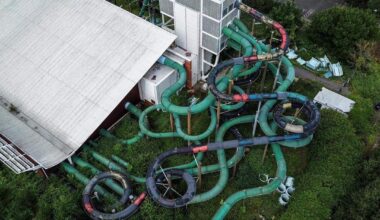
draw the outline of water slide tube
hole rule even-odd
[[[277,173],[276,179],[269,184],[263,187],[259,187],[238,192],[229,197],[223,204],[221,208],[217,212],[212,219],[223,219],[228,213],[234,204],[241,200],[251,197],[259,196],[273,192],[280,184],[286,176],[286,166],[281,150],[280,146],[277,144],[272,144],[271,147],[276,159],[278,168]],[[259,124],[263,131],[267,135],[275,135],[275,126],[270,127],[268,124],[268,118],[269,112],[275,104],[277,102],[275,100],[271,100],[266,102],[261,110],[261,113],[259,117]],[[275,91],[286,91],[293,81],[294,79],[294,68],[288,68],[288,74],[286,79],[281,82],[281,86]],[[299,147],[304,146],[310,142],[312,138],[312,134],[308,138],[301,140],[289,142],[278,142],[284,146],[293,147]],[[249,39],[254,38],[249,34],[248,30],[243,23],[240,22],[239,29],[239,33],[243,36]],[[291,66],[290,62],[286,59],[282,58],[285,65],[289,67]],[[272,72],[276,72],[274,65],[270,64],[269,67],[272,71]]]
[[[83,192],[82,197],[82,201],[83,207],[86,213],[93,219],[105,220],[124,219],[129,217],[136,213],[139,208],[140,204],[142,203],[146,196],[145,192],[141,193],[131,204],[122,210],[118,212],[112,213],[105,213],[102,211],[97,210],[92,201],[92,197],[94,193],[95,189],[101,181],[116,180],[121,185],[123,189],[123,193],[119,201],[121,205],[122,204],[126,204],[130,198],[129,197],[132,192],[131,185],[128,181],[127,177],[125,175],[111,171],[100,173],[92,178],[86,186]]]
[[[222,31],[232,40],[231,42],[242,45],[244,49],[243,63],[235,58],[230,66],[234,65],[231,76],[222,78],[217,84],[216,90],[210,92],[208,96],[202,102],[190,107],[177,106],[170,102],[170,97],[177,91],[182,88],[186,80],[186,73],[183,67],[173,61],[171,62],[167,59],[160,59],[162,63],[170,66],[178,70],[180,77],[179,81],[174,85],[165,91],[163,95],[163,100],[166,100],[163,106],[157,106],[151,110],[163,109],[166,110],[170,109],[169,112],[173,113],[173,116],[177,118],[176,123],[176,128],[177,132],[168,133],[164,133],[163,136],[172,137],[177,137],[179,136],[189,140],[194,140],[200,138],[200,136],[192,138],[186,135],[182,130],[179,121],[179,115],[186,115],[190,112],[192,114],[198,113],[203,111],[215,104],[215,97],[210,93],[214,92],[214,94],[224,91],[228,85],[230,79],[237,79],[235,78],[251,74],[257,71],[261,65],[261,61],[265,61],[273,59],[283,54],[287,47],[287,43],[284,45],[284,38],[287,42],[287,35],[282,33],[281,27],[271,20],[267,23],[272,23],[279,31],[282,35],[283,41],[281,45],[280,50],[273,54],[261,54],[261,48],[264,52],[266,49],[265,45],[257,42],[253,37],[248,34],[248,30],[239,20],[235,20],[233,25],[231,25],[229,29],[226,28]],[[244,155],[244,149],[245,145],[238,147],[235,155],[230,160],[226,161],[223,149],[228,149],[223,147],[216,149],[206,149],[209,150],[217,150],[219,162],[218,164],[206,166],[201,169],[202,174],[217,171],[221,171],[221,176],[216,186],[210,191],[200,195],[195,195],[195,191],[189,194],[195,197],[191,199],[189,196],[186,200],[187,202],[182,201],[180,204],[191,202],[190,203],[205,201],[216,196],[224,187],[226,181],[224,179],[228,178],[228,167],[234,166]],[[272,131],[268,124],[268,120],[272,115],[268,113],[271,108],[268,107],[268,110],[266,114],[261,113],[259,116],[259,120],[266,116],[262,121],[265,126],[261,127],[268,127],[265,133],[267,134],[273,133],[271,139],[268,143],[276,143],[285,144],[289,147],[300,147],[310,142],[312,136],[300,135],[296,138],[293,136],[285,137],[275,136],[275,132]],[[235,98],[239,95],[242,97],[232,101],[240,103],[247,101],[271,100],[266,103],[272,102],[275,104],[278,98],[278,93],[276,97],[271,94],[259,94],[262,95],[255,98],[249,97],[241,89],[240,94],[233,95],[231,96]],[[282,107],[278,106],[274,116],[275,121],[281,126],[285,128],[290,120],[286,117],[282,117],[281,114],[284,109],[291,107],[299,107],[299,103],[296,102],[291,105],[288,103],[283,103]],[[282,91],[286,91],[287,87],[292,83],[293,79],[289,80],[289,78],[294,78],[294,69],[292,74],[290,61],[289,63],[284,62],[284,66],[288,66],[288,77],[283,81],[281,76],[279,76],[279,81],[281,85],[290,84]],[[152,133],[148,130],[145,118],[146,114],[142,118],[140,113],[139,122],[141,133],[154,136],[160,133]],[[286,164],[281,162],[282,154],[280,156],[281,149],[277,150],[278,144],[272,144],[273,151],[278,153],[279,156],[275,153],[279,169],[281,168],[286,174],[286,167],[282,166],[282,169],[279,164]],[[250,122],[256,117],[253,116],[244,117],[246,118],[237,118],[237,120],[228,122],[225,124],[233,126],[234,123],[243,121]],[[183,167],[187,172],[193,175],[197,174],[199,168],[189,168],[185,166],[180,166],[182,170]],[[248,70],[241,72],[245,62],[249,63],[256,62],[255,66]],[[304,96],[298,96],[295,94],[290,93],[289,97],[293,98],[298,101],[303,100]],[[258,54],[251,56],[251,48],[254,44]],[[276,72],[276,67],[270,63],[269,65],[270,70],[274,73]],[[163,177],[158,172],[154,172],[158,179]],[[213,122],[211,121],[209,128],[206,132],[208,132],[216,128],[211,129]],[[226,203],[222,206],[223,210],[227,210],[224,206],[227,206],[233,203]],[[202,155],[203,150],[196,150],[191,153],[197,152]],[[258,17],[261,15],[249,10]],[[244,100],[246,96],[253,99]],[[263,18],[268,21],[265,16],[261,16]],[[304,113],[310,113],[309,109]],[[264,142],[260,138],[259,143]],[[210,135],[202,135],[202,136],[207,137]],[[247,193],[247,197],[252,194]],[[140,137],[144,136],[139,133]],[[281,178],[282,174],[277,177]],[[167,172],[171,172],[170,168]],[[223,172],[223,170],[227,170],[227,172]],[[192,165],[195,165],[194,160]],[[192,147],[195,149],[198,147]],[[218,72],[217,70],[215,76]]]
[[[180,65],[171,60],[165,58],[161,58],[160,61],[161,63],[177,69],[180,74],[180,79],[177,84],[167,90],[167,91],[171,89],[171,90],[176,91],[181,88],[184,84],[186,80],[186,76],[184,68]],[[171,133],[154,133],[149,131],[146,127],[147,124],[145,120],[145,116],[144,114],[141,118],[141,114],[142,113],[138,114],[134,114],[139,117],[140,121],[140,127],[143,133],[145,133],[149,136],[158,138],[171,137],[175,137],[178,135],[173,132]],[[248,43],[243,38],[239,39],[237,35],[231,30],[227,31],[225,31],[226,34],[232,38],[233,38],[241,43],[245,48],[249,48],[245,51],[250,51],[250,47]],[[151,111],[156,110],[162,108],[159,106],[154,106],[156,107],[151,107],[151,109],[148,108],[145,112],[145,113],[149,113]],[[138,111],[131,105],[127,104],[126,106],[130,106],[129,110],[133,113]],[[213,123],[211,123],[209,128],[208,130],[209,132],[214,129],[210,129]],[[209,136],[206,134],[201,136],[203,137],[202,138]],[[184,136],[184,133],[179,129],[180,133]],[[255,68],[258,69],[259,65],[255,65]],[[177,123],[176,127],[177,129],[180,128]],[[195,140],[188,137],[187,137],[188,140]],[[260,47],[258,47],[257,46],[258,50],[260,53]],[[251,42],[253,42],[257,44],[256,40]],[[167,96],[170,98],[171,94]],[[178,117],[176,117],[178,123]]]
[[[160,57],[159,62],[177,70],[179,74],[179,80],[173,85],[164,91],[161,98],[162,98],[161,102],[166,111],[168,111],[171,113],[177,114],[181,116],[185,116],[189,113],[193,114],[197,114],[203,112],[209,108],[209,107],[214,105],[215,101],[215,98],[210,92],[207,97],[200,102],[194,105],[190,106],[178,106],[171,102],[171,97],[186,84],[186,71],[183,66],[179,64],[174,61],[164,57]],[[219,90],[223,91],[227,89],[229,81],[232,77],[234,78],[238,76],[240,72],[244,67],[243,65],[238,65],[233,68],[232,73],[233,76],[227,77],[229,76],[224,77],[218,81],[217,86]],[[253,51],[252,43],[251,45],[248,40],[242,39],[238,43],[242,46],[245,56],[250,56]],[[252,73],[256,71],[260,68],[261,63],[255,64],[255,69],[251,70]],[[222,108],[224,109],[227,105],[223,105]],[[231,30],[231,35],[233,35],[233,30]],[[242,106],[238,105],[236,109]]]
[[[136,213],[140,205],[146,196],[146,193],[144,192],[139,196],[125,209],[119,212],[110,214],[101,212],[95,208],[95,207],[92,203],[91,198],[94,194],[95,191],[104,197],[109,197],[112,195],[102,187],[97,184],[101,181],[104,181],[105,185],[122,197],[117,201],[121,204],[126,204],[132,191],[131,186],[128,181],[129,178],[120,173],[112,172],[102,172],[92,165],[78,157],[73,157],[73,161],[80,167],[89,169],[96,174],[91,180],[81,173],[68,163],[62,163],[63,168],[68,174],[72,175],[82,183],[87,186],[86,187],[83,193],[82,200],[83,207],[86,213],[93,219],[123,219],[127,218]],[[121,184],[119,185],[112,179],[116,179]]]
[[[288,141],[292,138],[287,137],[289,138],[281,137],[285,139],[282,139],[280,138],[275,141],[277,141],[282,142],[280,141],[286,140]],[[212,198],[213,197],[218,194],[216,193],[218,192],[212,193],[211,193],[212,192],[214,191],[211,191],[210,190],[210,195],[212,194]],[[251,116],[247,122],[251,122],[252,121],[254,117]],[[218,185],[221,187],[217,187],[218,191],[220,189],[223,189],[223,186]],[[194,201],[197,201],[195,198],[198,198],[196,197],[194,198]],[[228,177],[228,172],[227,174],[227,179]],[[194,203],[192,202],[193,200],[192,200],[191,203]],[[223,160],[222,163],[223,165]],[[276,139],[275,137],[274,139]]]
[[[218,90],[215,84],[216,78],[220,72],[224,69],[237,64],[249,62],[251,61],[245,61],[244,57],[241,57],[230,60],[225,61],[219,64],[213,69],[209,75],[208,81],[209,90],[219,99],[224,101],[233,102],[246,102],[255,101],[278,100],[282,101],[282,105],[277,105],[274,111],[274,118],[280,128],[293,133],[304,134],[304,138],[305,137],[314,132],[319,123],[320,118],[320,114],[318,109],[314,102],[310,101],[305,96],[295,93],[278,91],[273,93],[251,94],[226,94]],[[285,111],[285,110],[291,108],[301,108],[303,113],[305,113],[309,118],[309,122],[303,125],[294,125],[285,121],[284,117],[282,115]]]
[[[223,219],[228,213],[233,206],[237,202],[247,198],[268,194],[276,190],[276,189],[284,179],[286,175],[286,164],[279,144],[271,144],[272,150],[275,156],[277,163],[278,168],[276,177],[274,181],[269,184],[265,186],[248,189],[235,193],[226,199],[226,200],[219,209],[214,216],[213,219]],[[259,120],[259,124],[262,129],[266,135],[275,135],[275,130],[268,125],[269,112],[276,102],[275,100],[271,100],[266,102],[261,110]],[[290,86],[294,79],[294,68],[288,68],[288,73],[287,77],[283,82],[281,79],[281,85],[276,91],[286,91],[289,86]],[[299,147],[307,145],[312,139],[312,134],[305,139],[295,141],[287,142],[278,142],[282,145],[286,145],[289,147]],[[240,28],[239,33],[248,38],[250,38],[249,34],[242,31],[244,30]],[[283,64],[289,67],[291,66],[289,61],[283,58]],[[276,70],[276,67],[269,63],[269,67],[275,74]]]
[[[144,14],[146,10],[146,9],[150,3],[150,0],[143,0],[143,2],[142,6],[138,15],[140,17],[144,16]]]
[[[272,144],[272,149],[275,155],[278,167],[278,170],[276,180],[272,182],[267,186],[250,189],[241,191],[236,193],[231,196],[224,202],[222,206],[215,215],[213,219],[223,219],[227,214],[234,204],[243,199],[251,197],[270,193],[274,191],[282,181],[286,174],[286,169],[282,154],[278,144]],[[259,119],[259,124],[266,135],[275,135],[275,130],[268,125],[268,115],[270,110],[276,102],[275,99],[267,102],[263,107]],[[286,79],[281,82],[281,86],[276,91],[286,91],[289,86],[290,86],[294,79],[294,68],[288,68],[288,74]],[[312,134],[307,138],[302,140],[287,142],[278,142],[289,147],[299,147],[304,146],[310,142],[312,138]],[[241,28],[238,32],[248,39],[252,38],[250,37],[246,28]],[[289,61],[283,58],[283,62],[286,66],[291,67],[291,65]],[[276,67],[270,63],[270,68],[272,72],[276,72]]]
[[[177,134],[173,132],[169,133],[156,133],[152,132],[147,129],[148,125],[146,118],[146,114],[151,111],[156,110],[161,108],[161,106],[152,106],[151,110],[149,108],[143,113],[130,103],[126,103],[126,109],[139,118],[140,122],[140,126],[142,131],[135,137],[127,140],[123,140],[120,142],[127,144],[131,144],[137,141],[142,138],[144,133],[157,138],[164,137],[175,137],[179,135],[186,140],[190,140],[195,141],[206,138],[212,133],[215,128],[216,124],[216,114],[214,109],[210,107],[211,116],[211,120],[210,125],[206,132],[200,135],[194,136],[187,135],[182,131],[178,114],[173,114],[176,124]],[[108,167],[109,169],[114,170],[121,172],[126,173],[125,169],[121,168],[120,166],[93,150],[90,150],[90,154],[99,162]],[[171,60],[165,58],[161,58],[161,63],[168,65],[176,69],[181,73],[186,73],[183,67]],[[86,164],[81,160],[76,159],[76,162],[89,169],[93,172],[97,172],[96,168],[88,163]],[[140,183],[145,181],[145,178],[128,175],[128,177]],[[186,168],[193,167],[197,161],[195,161],[187,165],[178,166],[178,168],[184,169]],[[114,138],[110,133],[106,131],[102,131],[103,136]],[[202,153],[197,155],[198,161],[200,161],[203,155]],[[242,93],[244,91],[238,88],[234,89]],[[180,85],[178,89],[179,89],[184,85]],[[178,82],[182,84],[181,79]],[[184,75],[186,78],[186,74],[181,74]],[[187,80],[184,78],[184,82]]]
[[[233,126],[238,124],[245,123],[250,123],[255,120],[255,115],[246,115],[248,116],[243,116],[232,119],[226,122],[219,128],[219,132],[224,132]],[[310,143],[312,139],[312,135],[311,135],[304,139],[294,141],[278,142],[282,145],[293,148],[296,148],[304,146]],[[229,160],[227,162],[228,167],[232,167],[238,163],[243,156],[244,154],[244,150],[240,148],[238,148],[236,154]],[[210,165],[202,167],[202,174],[219,171],[219,165],[217,164],[213,165]],[[287,117],[287,121],[294,121],[298,124],[304,124],[305,122],[297,118],[291,117]],[[267,120],[272,119],[272,114],[269,114],[269,112],[264,112],[262,111],[260,115],[261,115],[265,113],[266,117],[265,116],[266,123],[267,125]],[[191,169],[186,171],[189,172],[193,174],[197,174],[198,169]],[[266,127],[263,128],[267,129]],[[275,132],[274,134],[271,135],[275,135]],[[217,137],[218,139],[218,134]]]
[[[162,98],[162,105],[157,105],[147,108],[139,117],[139,124],[141,132],[147,136],[157,138],[180,137],[189,141],[197,141],[205,139],[210,136],[216,127],[216,114],[214,108],[210,107],[210,106],[214,105],[215,100],[213,96],[210,94],[201,102],[195,105],[188,107],[174,105],[170,100],[172,95],[182,88],[186,82],[186,71],[183,66],[166,57],[160,57],[159,63],[166,65],[177,70],[180,76],[178,81],[173,85],[164,91]],[[211,118],[210,125],[206,131],[198,135],[188,135],[182,130],[179,115],[186,115],[190,112],[192,114],[203,112],[206,108],[210,108]],[[164,132],[158,133],[150,131],[146,126],[146,115],[155,110],[166,110],[172,113],[175,120],[176,132]],[[248,55],[252,53],[252,47],[247,41],[243,41],[246,53]],[[225,77],[221,82],[221,86],[218,88],[226,89],[229,80]],[[197,160],[190,165],[196,165],[196,163],[201,161],[203,155],[202,153],[197,156]],[[234,110],[234,108],[230,106],[224,105],[223,107],[229,110]],[[243,93],[244,91],[238,87],[234,87],[238,92]],[[244,66],[240,66],[234,70],[236,72],[240,71]],[[179,166],[179,168],[186,168],[189,166]],[[235,108],[241,108],[242,104],[240,104]],[[256,65],[255,69],[259,69],[259,65]]]
[[[214,110],[210,106],[215,105],[215,97],[210,93],[204,100],[199,103],[189,107],[174,105],[170,100],[172,95],[173,95],[185,85],[186,81],[186,71],[183,66],[166,57],[160,57],[159,63],[166,65],[177,70],[180,76],[178,81],[173,85],[164,91],[162,98],[162,105],[151,106],[145,110],[139,118],[139,124],[141,132],[146,135],[151,137],[158,138],[177,137],[181,137],[186,140],[191,141],[201,140],[206,138],[215,130],[216,124],[216,115]],[[208,108],[210,108],[211,116],[211,120],[209,128],[204,133],[195,136],[187,135],[181,128],[179,117],[179,115],[186,115],[189,113],[194,114],[202,112]],[[147,114],[155,110],[161,110],[166,110],[172,113],[175,119],[176,128],[176,132],[155,133],[149,130],[146,126],[146,119]],[[252,54],[252,45],[246,39],[241,39],[239,42],[244,49],[246,55],[248,56]],[[218,88],[224,90],[228,87],[229,80],[228,76],[219,81]],[[226,105],[222,105],[222,108],[229,111],[236,109],[240,109],[243,105],[243,103],[232,106]],[[236,65],[233,70],[233,77],[238,76],[239,72],[244,66],[242,65]],[[260,68],[261,63],[259,63],[249,70],[252,74]],[[240,93],[244,93],[244,91],[238,87],[233,88]],[[233,35],[235,31],[231,30],[228,34]],[[257,50],[261,53],[261,49]]]
[[[169,109],[174,109],[173,114],[176,124],[177,133],[163,133],[157,134],[153,133],[148,130],[148,124],[142,112],[134,106],[127,103],[126,105],[126,109],[139,118],[142,122],[143,126],[141,130],[146,132],[148,136],[163,137],[174,137],[178,136],[188,140],[197,142],[199,144],[197,141],[208,137],[215,130],[216,124],[216,114],[214,109],[210,107],[211,117],[210,127],[203,133],[199,135],[191,136],[184,133],[181,127],[178,113],[184,115],[189,111],[193,114],[204,111],[204,109],[214,104],[215,100],[211,94],[202,102],[190,108],[186,107],[175,106],[170,103],[170,97],[173,93],[182,88],[186,81],[186,71],[182,66],[169,59],[161,58],[161,63],[176,69],[180,75],[180,79],[177,83],[167,90],[163,97],[164,100],[168,100],[167,104],[173,106]],[[94,159],[106,166],[110,169],[125,173],[127,173],[126,170],[114,162],[108,159],[94,150],[90,150],[90,154],[94,157]],[[69,165],[63,166],[67,172],[72,174],[80,181],[85,184],[86,184],[90,181],[77,170]],[[80,167],[90,169],[94,174],[100,171],[92,165],[79,158],[74,158],[75,163]],[[198,153],[196,160],[191,163],[178,166],[179,169],[190,169],[203,159],[203,153]],[[137,142],[144,136],[143,132],[139,132],[135,137],[119,141],[123,144],[129,145]],[[121,189],[111,180],[106,181],[107,186],[119,194],[121,194]],[[252,46],[243,40],[241,43],[247,56],[252,53]],[[245,103],[239,103],[233,106],[222,105],[222,109],[230,110],[239,109]],[[220,81],[220,89],[225,90],[229,82],[227,77]],[[145,178],[128,175],[128,177],[137,182],[141,183],[145,182]],[[140,13],[141,16],[144,12],[146,7],[149,3],[149,0],[144,0],[142,9]],[[103,130],[100,132],[104,136],[111,138],[116,138],[107,131]],[[232,71],[234,76],[244,67],[240,65],[238,66]],[[127,164],[119,158],[114,159],[117,163]],[[254,68],[250,68],[252,72],[256,71],[260,66],[258,63]],[[243,93],[244,91],[235,85],[234,90]],[[156,106],[156,110],[160,108],[160,106]],[[147,109],[148,113],[151,109]],[[100,192],[105,191],[100,189]],[[180,111],[186,109],[186,111]]]
[[[144,136],[144,135],[141,131],[136,135],[133,137],[129,139],[119,139],[117,138],[108,131],[104,129],[101,129],[99,134],[105,137],[114,139],[118,139],[119,142],[124,145],[131,145],[141,140]],[[139,119],[141,117],[142,113],[142,111],[132,104],[128,102],[127,102],[124,107],[129,112]],[[149,124],[146,119],[144,122],[145,123],[144,127],[149,128]]]
[[[279,48],[278,52],[273,53],[264,55],[262,56],[256,56],[249,57],[247,61],[253,61],[262,60],[273,59],[273,57],[277,57],[284,54],[287,50],[289,45],[289,38],[287,33],[284,27],[279,23],[271,19],[265,15],[255,9],[252,8],[242,3],[239,3],[239,9],[251,15],[252,17],[261,22],[276,29],[281,36],[281,44]],[[244,27],[245,25],[242,23],[238,23],[240,24],[237,24],[242,32],[248,33],[248,28]]]
[[[179,123],[179,116],[191,114],[196,114],[204,111],[208,108],[210,108],[211,114],[215,115],[210,106],[215,105],[215,98],[211,93],[203,100],[201,102],[191,106],[180,106],[176,105],[171,102],[171,96],[173,95],[185,85],[186,81],[186,71],[183,66],[166,57],[161,57],[158,62],[168,66],[177,70],[179,74],[179,80],[173,85],[164,91],[162,95],[162,105],[151,106],[142,113],[144,117],[140,117],[139,121],[139,125],[142,133],[148,136],[156,138],[181,137],[188,141],[201,140],[209,136],[215,128],[216,124],[216,119],[212,116],[209,128],[201,135],[191,136],[184,133]],[[177,132],[156,133],[149,130],[146,126],[145,115],[155,110],[166,110],[173,114],[175,118]],[[261,67],[261,62],[259,62],[250,69],[241,73],[240,72],[244,66],[242,65],[235,65],[232,71],[232,76],[228,77],[223,77],[217,84],[218,89],[223,91],[227,88],[230,78],[235,78],[238,76],[244,76],[255,72]],[[244,56],[251,56],[253,49],[251,43],[243,38],[237,39],[235,38],[244,50]],[[244,101],[233,105],[221,105],[222,109],[229,111],[239,109],[244,105]],[[227,35],[232,38],[237,34],[232,30],[227,31]],[[234,90],[242,94],[244,91],[235,85]],[[261,54],[261,48],[257,47],[258,54]],[[259,46],[255,40],[255,46]]]
[[[276,91],[286,91],[290,86],[293,82],[295,78],[295,73],[294,68],[289,60],[283,57],[282,58],[282,63],[286,68],[287,75],[284,80],[281,75],[277,75],[279,84],[279,86]],[[260,126],[263,130],[266,135],[275,135],[276,133],[271,130],[268,124],[268,120],[273,119],[269,113],[277,101],[275,100],[271,100],[266,102],[266,103],[261,110],[261,113],[259,117]],[[295,141],[289,142],[281,142],[280,144],[284,146],[294,148],[303,147],[307,145],[311,142],[313,135],[310,136],[302,140]],[[252,35],[250,35],[248,30],[245,26],[240,20],[236,20],[241,24],[237,27],[244,27],[242,28],[238,28],[237,32],[243,37],[251,41],[257,41]],[[270,63],[267,65],[272,73],[277,74],[277,68],[274,64]],[[265,52],[268,52],[268,48],[262,43],[258,42]]]
[[[177,154],[195,153],[216,150],[266,144],[272,144],[272,148],[275,153],[278,165],[282,165],[283,156],[279,150],[279,145],[275,145],[275,143],[287,141],[300,140],[305,138],[314,132],[319,122],[320,114],[314,103],[308,101],[306,97],[298,94],[281,92],[280,87],[276,93],[259,94],[227,95],[217,89],[215,85],[215,80],[218,73],[225,68],[234,65],[241,65],[245,63],[260,60],[266,60],[273,59],[273,57],[267,56],[257,57],[246,57],[236,58],[232,60],[223,62],[213,69],[209,77],[208,82],[210,90],[215,96],[222,100],[236,102],[275,100],[283,100],[284,102],[277,106],[275,110],[275,120],[279,127],[295,134],[280,136],[269,136],[237,141],[218,142],[192,148],[193,149],[185,148],[175,149],[160,155],[150,167],[147,174],[148,179],[147,184],[148,192],[157,203],[167,203],[163,206],[170,207],[177,207],[187,201],[192,200],[192,198],[178,198],[177,202],[175,201],[169,204],[161,197],[156,197],[160,195],[155,186],[154,171],[167,157]],[[310,117],[308,123],[301,125],[291,125],[282,114],[285,109],[293,107],[299,108],[305,106],[303,112]],[[285,171],[280,173],[279,177],[279,181],[275,181],[266,187],[249,191],[250,193],[245,192],[245,196],[248,197],[269,191],[273,191],[282,181],[286,168]],[[288,44],[281,43],[281,50],[285,51],[284,45]],[[290,84],[284,86],[285,91]],[[255,190],[261,192],[255,194]],[[220,214],[215,217],[219,219]],[[222,208],[223,211],[229,208]],[[225,206],[231,203],[225,203]],[[286,40],[288,38],[282,37]]]
[[[112,161],[103,155],[99,153],[89,146],[85,145],[83,149],[88,152],[93,159],[109,169],[110,170],[126,175],[129,179],[137,183],[144,184],[146,181],[145,177],[142,177],[129,174],[128,169],[130,169],[130,164],[119,157],[112,155]],[[97,174],[100,172],[95,166],[84,160],[78,157],[73,157],[73,162],[82,168],[89,169],[92,173]],[[203,157],[203,153],[199,153],[194,161],[186,164],[180,165],[173,167],[167,168],[167,170],[176,169],[189,169],[197,166],[197,164],[201,161]],[[88,178],[83,176],[79,171],[72,167],[74,169],[68,170],[71,172],[68,172],[81,182],[86,185],[88,181]],[[106,185],[109,187],[116,193],[120,194],[120,189],[111,182]],[[200,142],[195,141],[196,144],[200,144]],[[160,173],[161,171],[157,172]]]

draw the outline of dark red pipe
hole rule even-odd
[[[192,149],[193,153],[205,152],[208,151],[208,146],[207,145],[203,145],[205,146],[196,147]]]
[[[286,51],[288,48],[288,37],[287,33],[285,29],[280,23],[276,22],[274,22],[273,25],[274,28],[278,30],[278,31],[281,35],[282,39],[282,42],[280,48],[284,51]]]
[[[249,96],[246,94],[241,94],[243,95],[235,94],[237,95],[233,95],[233,100],[237,102],[245,102],[249,101]]]
[[[244,57],[244,61],[247,62],[253,62],[258,61],[258,56],[256,55],[255,55],[248,57]]]
[[[144,200],[146,196],[146,192],[142,192],[144,193],[141,193],[137,199],[135,200],[133,204],[139,206]]]

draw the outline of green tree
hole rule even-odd
[[[350,5],[355,7],[366,8],[371,9],[371,10],[379,12],[380,8],[380,0],[346,0],[346,2]]]
[[[376,44],[375,42],[361,41],[356,43],[356,50],[354,50],[351,54],[351,58],[349,59],[353,60],[353,64],[355,65],[355,71],[356,73],[360,73],[362,74],[358,74],[362,76],[367,74],[368,73],[373,62],[376,58]]]
[[[371,100],[367,98],[364,98],[358,95],[351,97],[357,102],[355,105],[349,116],[349,119],[353,122],[354,126],[357,130],[357,134],[361,137],[365,139],[372,133],[375,131],[375,130],[371,122],[373,119],[373,104]]]
[[[352,82],[352,86],[355,93],[360,94],[361,96],[371,100],[373,104],[378,103],[380,98],[380,92],[379,88],[380,82],[380,64],[374,63],[374,62],[369,65],[369,69],[367,73],[358,75],[355,78]]]
[[[269,13],[273,7],[275,7],[278,3],[273,0],[243,0],[243,4],[244,3],[264,13]]]
[[[279,22],[285,27],[291,39],[294,40],[296,37],[296,32],[301,28],[303,23],[302,20],[302,12],[296,5],[294,0],[289,0],[282,4],[279,4],[272,9],[270,13],[270,17]]]
[[[346,2],[350,5],[355,7],[359,7],[363,8],[367,7],[368,1],[369,0],[346,0]]]
[[[34,213],[37,207],[37,199],[43,189],[41,186],[43,183],[43,179],[38,177],[34,173],[16,175],[7,168],[0,166],[0,192],[2,192],[0,199],[0,212],[3,219],[31,219],[34,217]]]
[[[380,219],[380,213],[379,211],[380,203],[380,151],[378,148],[374,153],[369,159],[364,162],[361,169],[356,175],[358,179],[356,186],[352,189],[352,193],[347,196],[343,197],[340,201],[336,211],[333,215],[334,219]]]
[[[36,175],[35,173],[15,174],[8,169],[0,165],[0,209],[1,219],[55,219],[59,220],[68,219],[86,219],[85,215],[80,206],[81,193],[68,187],[67,185],[63,184],[64,180],[52,175],[48,181],[42,177]]]
[[[372,10],[377,13],[380,13],[380,0],[369,0],[368,4],[368,8]]]
[[[377,19],[371,12],[357,8],[341,7],[337,7],[328,9],[317,14],[313,17],[309,30],[313,41],[327,48],[339,58],[348,59],[352,56],[352,52],[356,49],[356,43],[362,41],[374,41],[378,39],[379,33],[379,29]]]

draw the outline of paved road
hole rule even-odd
[[[296,77],[303,79],[305,79],[317,82],[321,84],[328,89],[339,93],[346,96],[349,95],[349,91],[347,87],[343,87],[343,83],[341,83],[335,82],[325,78],[317,76],[317,75],[307,70],[297,67],[295,67]]]
[[[344,0],[300,0],[296,0],[296,3],[299,8],[303,10],[303,14],[306,19],[315,13],[328,8],[335,7],[333,6],[344,4]],[[280,1],[284,1],[286,0],[282,0]]]

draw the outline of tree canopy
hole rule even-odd
[[[286,28],[291,39],[294,40],[296,36],[296,32],[302,25],[302,12],[296,5],[294,1],[295,0],[289,0],[285,2],[286,3],[276,5],[271,11],[269,15],[270,15],[270,17],[279,22]]]
[[[377,10],[378,13],[380,9],[380,0],[346,0],[346,2],[350,5],[355,7],[368,8],[372,10]]]
[[[243,4],[244,3],[261,11],[261,12],[268,13],[272,10],[272,8],[276,6],[278,3],[273,0],[243,0]]]
[[[378,148],[374,153],[369,159],[364,162],[360,170],[357,174],[359,180],[352,191],[352,193],[347,196],[343,197],[337,210],[333,216],[334,219],[380,219],[380,214],[379,210],[380,204],[380,151]]]
[[[344,7],[333,7],[335,8],[328,9],[317,14],[313,18],[309,28],[309,32],[313,40],[327,48],[338,57],[348,59],[355,48],[356,43],[360,41],[373,41],[379,38],[379,29],[376,17],[369,11],[356,8]]]

